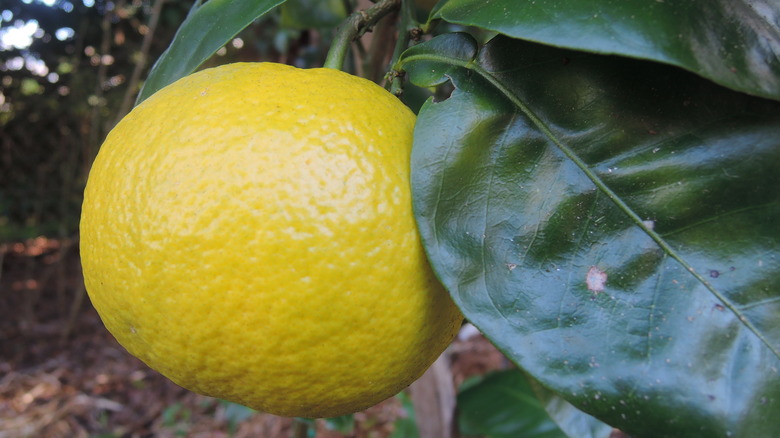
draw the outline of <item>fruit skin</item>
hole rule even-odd
[[[87,183],[81,221],[81,252],[86,288],[106,327],[128,351],[184,388],[282,416],[329,417],[361,410],[397,393],[421,375],[452,340],[463,318],[431,271],[418,236],[411,209],[409,160],[415,116],[396,98],[372,82],[332,69],[303,70],[272,63],[237,63],[201,71],[168,86],[137,107],[111,131],[97,157]]]

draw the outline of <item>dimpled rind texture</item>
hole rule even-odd
[[[81,221],[81,254],[87,291],[108,330],[132,354],[183,387],[280,416],[330,417],[363,410],[397,393],[421,375],[453,339],[463,318],[431,271],[417,233],[411,207],[409,160],[415,116],[391,94],[372,82],[333,69],[302,69],[271,63],[236,63],[198,72],[164,88],[136,108],[111,131],[94,162],[86,188]]]

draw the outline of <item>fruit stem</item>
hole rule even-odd
[[[350,44],[355,40],[371,29],[380,19],[394,11],[398,10],[402,0],[379,0],[376,4],[365,10],[354,11],[339,27],[324,63],[324,68],[339,69],[343,69],[346,57]]]

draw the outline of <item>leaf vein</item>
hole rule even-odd
[[[493,193],[495,174],[495,166],[490,166],[489,182],[485,200],[483,232],[481,236],[481,263],[483,271],[482,279],[486,291],[492,305],[502,317],[512,326],[511,322],[502,309],[497,305],[496,300],[492,293],[494,289],[489,287],[488,282],[488,275],[486,259],[486,241],[488,233],[488,221],[491,204],[491,200]],[[496,153],[500,155],[500,150],[504,148],[506,144],[506,139],[509,133],[512,123],[517,117],[516,111],[512,116],[507,128],[503,133],[502,137],[497,143],[498,150]]]

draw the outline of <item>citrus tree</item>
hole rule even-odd
[[[499,412],[516,406],[503,400],[509,387],[545,410],[558,426],[511,421],[520,411],[494,416],[475,431],[493,436],[543,436],[606,437],[613,427],[637,437],[765,437],[780,429],[780,231],[780,4],[771,1],[519,0],[443,0],[434,5],[401,0],[380,0],[357,11],[351,1],[277,0],[196,2],[172,43],[152,68],[137,102],[195,71],[251,22],[278,13],[284,26],[318,29],[331,47],[322,65],[375,79],[401,98],[417,113],[411,157],[411,181],[414,216],[431,266],[467,320],[477,326],[521,371],[491,378],[469,391]],[[352,42],[373,29],[371,44]]]

